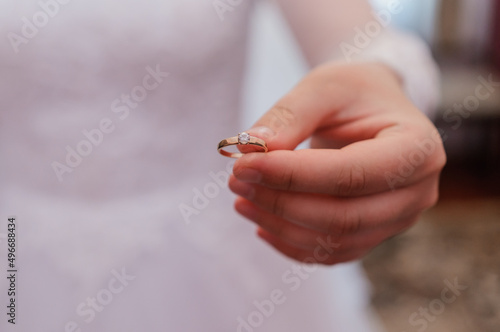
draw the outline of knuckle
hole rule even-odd
[[[341,225],[341,231],[343,234],[348,233],[355,233],[359,231],[361,226],[361,217],[359,212],[355,209],[349,208],[351,209],[345,209],[343,215],[342,221],[340,227]]]
[[[271,207],[271,213],[279,217],[283,218],[285,209],[285,204],[286,204],[285,200],[284,195],[280,194],[275,194],[272,200]]]
[[[328,225],[328,234],[334,234],[340,238],[346,234],[359,232],[362,222],[360,214],[356,209],[346,208],[338,215],[333,215],[330,219]]]
[[[293,189],[295,185],[294,172],[293,168],[291,167],[286,167],[286,168],[276,176],[274,181],[273,186],[282,190],[288,191]]]
[[[345,195],[347,196],[355,194],[362,191],[366,188],[366,172],[364,168],[359,165],[353,164],[341,169],[337,182],[334,187],[336,195]]]

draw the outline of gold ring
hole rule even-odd
[[[234,158],[238,158],[249,152],[267,152],[268,150],[267,145],[265,141],[257,137],[251,136],[247,132],[243,132],[238,134],[238,136],[231,137],[223,140],[218,144],[218,152],[224,156]],[[227,146],[238,145],[240,152],[234,153],[229,152],[224,150]]]

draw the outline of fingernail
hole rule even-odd
[[[233,181],[235,182],[231,182],[231,186],[230,187],[233,192],[238,195],[242,197],[250,200],[254,197],[255,191],[255,187],[251,184],[239,181]]]
[[[242,170],[237,173],[234,174],[238,180],[249,183],[260,183],[262,179],[262,174],[258,171],[254,169],[250,168],[243,168]]]
[[[270,139],[276,135],[276,133],[268,127],[264,126],[260,126],[251,129],[248,131],[251,135],[256,136],[265,140],[269,140]]]

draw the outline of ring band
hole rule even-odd
[[[234,145],[242,145],[240,146],[250,145],[259,147],[262,151],[260,152],[267,152],[268,150],[266,142],[264,140],[257,137],[251,136],[247,132],[243,132],[238,134],[238,136],[231,137],[223,140],[218,144],[218,152],[222,155],[228,157],[235,158],[239,158],[247,152],[242,152],[232,153],[224,150],[226,147]]]

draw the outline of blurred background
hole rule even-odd
[[[442,73],[442,99],[433,122],[444,133],[448,162],[442,174],[439,203],[424,214],[421,221],[410,230],[384,243],[364,259],[363,264],[367,274],[373,285],[372,304],[383,320],[388,332],[434,331],[439,332],[500,332],[500,86],[490,85],[490,94],[480,99],[475,97],[477,88],[485,79],[500,83],[500,0],[371,0],[376,10],[387,8],[389,3],[399,2],[403,8],[402,12],[394,16],[391,24],[420,36],[429,44]],[[248,127],[283,94],[293,87],[307,71],[307,67],[294,40],[278,10],[272,3],[262,2],[258,7],[253,24],[244,107],[243,128]]]

